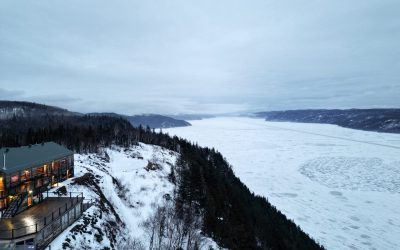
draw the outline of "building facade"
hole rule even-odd
[[[74,159],[73,152],[64,147],[53,142],[45,143],[21,147],[11,148],[4,148],[0,149],[0,154],[3,158],[2,168],[0,170],[0,210],[3,216],[5,211],[8,217],[12,216],[42,200],[42,193],[46,191],[53,186],[57,185],[58,182],[65,180],[74,176]],[[11,207],[13,211],[6,211],[10,209]]]

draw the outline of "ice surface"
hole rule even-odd
[[[400,193],[400,162],[391,162],[386,165],[381,158],[353,157],[318,157],[307,162],[300,167],[300,172],[310,178],[310,179],[332,188],[338,188],[354,190],[387,192]]]
[[[267,122],[261,119],[227,117],[192,121],[192,127],[172,128],[163,131],[189,139],[202,145],[214,147],[220,151],[233,166],[234,171],[249,188],[256,193],[267,197],[271,203],[296,222],[306,232],[329,249],[400,249],[400,135],[370,132],[348,129],[332,125],[277,122]]]

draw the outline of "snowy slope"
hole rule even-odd
[[[236,175],[253,191],[268,198],[270,202],[292,219],[306,232],[329,249],[400,249],[400,157],[400,135],[361,131],[343,128],[334,125],[289,123],[285,122],[266,122],[260,119],[242,118],[216,118],[192,121],[192,127],[167,129],[163,131],[197,142],[202,146],[212,146],[219,150],[233,166]]]
[[[173,197],[174,186],[168,179],[168,175],[174,166],[178,154],[157,146],[140,144],[128,149],[124,149],[117,147],[110,149],[105,149],[103,154],[75,155],[75,167],[76,177],[61,184],[67,187],[68,192],[84,192],[84,198],[95,199],[96,203],[86,212],[84,216],[51,243],[51,249],[103,249],[107,248],[114,249],[148,249],[148,235],[142,225],[153,214],[156,207],[160,206],[167,197]],[[207,250],[209,246],[218,247],[211,239],[205,238],[203,248]],[[91,179],[85,180],[89,173]],[[86,185],[77,185],[83,181]]]

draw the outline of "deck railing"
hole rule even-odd
[[[62,232],[73,223],[77,220],[86,209],[90,207],[92,201],[83,203],[84,200],[82,199],[79,204],[72,207],[56,218],[52,219],[51,223],[48,224],[43,227],[40,232],[36,233],[35,242],[37,249],[43,249],[52,241]]]
[[[42,232],[51,226],[58,224],[62,225],[61,229],[66,224],[70,225],[74,221],[92,204],[92,200],[87,200],[83,198],[83,193],[79,193],[78,195],[74,196],[70,192],[70,200],[63,205],[54,210],[49,214],[36,223],[25,227],[13,228],[9,230],[0,230],[0,240],[12,240],[29,236],[34,234],[45,236],[49,234]],[[40,241],[40,238],[37,239]]]

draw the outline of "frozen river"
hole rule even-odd
[[[333,125],[274,122],[267,122],[261,119],[234,117],[227,117],[191,121],[193,126],[165,130],[170,134],[186,138],[203,146],[214,147],[222,153],[232,165],[237,176],[254,192],[268,198],[271,203],[292,219],[306,232],[328,249],[400,249],[400,135],[360,131],[338,127]]]

